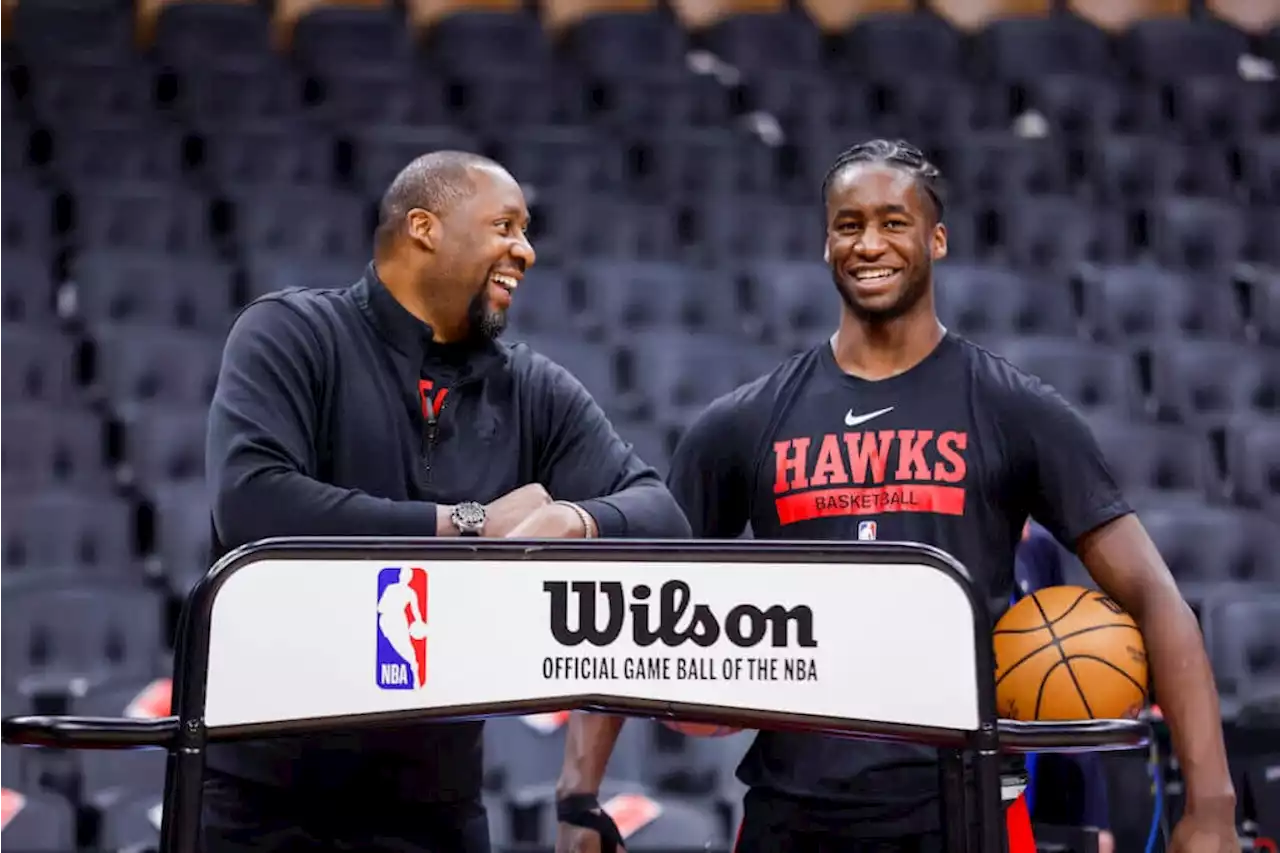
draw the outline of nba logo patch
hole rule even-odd
[[[858,523],[858,541],[869,541],[877,539],[877,522],[873,520],[865,520]]]
[[[423,568],[388,567],[379,571],[377,586],[376,677],[379,688],[389,690],[414,690],[423,688],[426,678],[427,656],[428,574]]]

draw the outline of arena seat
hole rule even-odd
[[[174,102],[175,113],[195,131],[201,133],[232,133],[240,127],[254,129],[287,121],[298,124],[303,114],[304,83],[296,72],[286,67],[265,74],[254,68],[231,67],[225,68],[209,65],[187,71],[178,79]]]
[[[1197,589],[1202,596],[1222,583],[1274,583],[1280,580],[1280,554],[1271,545],[1280,534],[1280,523],[1260,512],[1221,507],[1174,505],[1149,507],[1140,512],[1141,520],[1181,588],[1188,590]]]
[[[1263,343],[1273,346],[1280,345],[1280,270],[1268,274],[1261,275],[1253,288],[1253,317],[1258,337]]]
[[[800,0],[800,7],[823,33],[836,34],[845,32],[858,20],[874,16],[913,13],[918,5],[912,0]]]
[[[159,841],[159,824],[161,799],[158,795],[146,796],[129,796],[120,801],[113,801],[102,813],[98,840],[104,849],[121,850],[147,850],[156,848]]]
[[[508,797],[516,796],[521,789],[551,783],[564,753],[566,713],[547,713],[524,716],[495,717],[485,722],[484,738],[486,788],[492,792],[501,792]],[[652,724],[644,720],[630,720],[621,729],[615,750],[609,761],[609,775],[631,778],[642,772],[646,756],[648,729]]]
[[[154,83],[146,68],[129,65],[67,65],[48,70],[32,83],[30,101],[35,118],[55,130],[76,130],[67,136],[74,141],[85,126],[106,125],[126,128],[143,124],[153,114],[154,96]]]
[[[1084,320],[1095,339],[1116,344],[1139,345],[1182,337],[1202,339],[1241,340],[1244,335],[1244,319],[1227,283],[1194,282],[1186,274],[1149,264],[1107,265],[1082,270],[1077,279],[1081,284]]]
[[[1083,75],[1095,80],[1111,67],[1112,61],[1106,34],[1076,17],[1059,15],[1048,16],[1043,13],[1051,4],[1032,1],[1028,5],[1035,14],[1010,17],[982,17],[982,29],[975,34],[975,53],[980,69],[990,79],[1021,83],[1052,75]],[[979,3],[980,10],[986,13],[986,3]]]
[[[1098,140],[1088,153],[1090,180],[1098,197],[1116,204],[1131,203],[1133,199],[1173,196],[1229,198],[1234,189],[1228,152],[1220,147],[1203,145],[1194,146],[1155,134],[1131,135],[1114,135]]]
[[[1163,418],[1192,424],[1219,425],[1225,420],[1241,416],[1259,416],[1280,417],[1280,361],[1238,344],[1214,341],[1167,340],[1151,347],[1151,391],[1156,413]]]
[[[81,246],[88,248],[149,251],[159,254],[179,254],[191,257],[212,257],[214,241],[209,200],[194,190],[177,185],[152,185],[130,184],[108,188],[96,188],[78,193],[76,199],[76,234]]]
[[[5,247],[5,286],[3,292],[3,322],[41,327],[51,326],[55,321],[55,291],[52,273],[46,258],[35,252],[29,252],[22,249],[11,250]]]
[[[483,74],[493,70],[530,73],[550,62],[549,42],[536,15],[517,0],[409,0],[406,9],[407,25],[416,31],[432,63],[452,75],[471,73]],[[489,62],[475,63],[476,56],[486,56]]]
[[[1215,480],[1207,439],[1188,428],[1171,425],[1159,425],[1102,413],[1086,415],[1092,431],[1120,486],[1137,501],[1148,499],[1197,505],[1202,505],[1210,493]]]
[[[16,248],[40,252],[47,251],[53,241],[54,207],[52,193],[46,187],[36,183],[25,173],[4,175],[0,219],[3,235],[3,248],[6,254]]]
[[[389,68],[401,67],[410,58],[411,42],[406,31],[398,26],[399,15],[389,0],[281,0],[273,5],[272,24],[273,44],[276,50],[288,53],[313,72],[327,76],[355,66]]]
[[[204,473],[205,434],[208,413],[204,406],[142,406],[120,407],[120,421],[123,434],[123,460],[131,483],[151,485],[202,478]]]
[[[927,0],[925,7],[962,32],[979,32],[995,21],[1046,18],[1052,13],[1054,4],[1052,0]]]
[[[636,26],[646,27],[645,18],[652,20],[659,6],[654,0],[540,0],[538,7],[539,15],[544,27],[557,37],[572,31],[583,37],[582,41],[595,42],[603,36],[603,56],[608,56],[608,48],[620,42],[644,41],[642,35],[633,31]]]
[[[1136,367],[1124,350],[1105,346],[1073,337],[1061,336],[1025,336],[986,339],[982,341],[990,350],[1026,372],[1042,380],[1074,405],[1089,414],[1108,415],[1120,418],[1131,417],[1141,410]]]
[[[99,325],[92,330],[98,366],[97,388],[108,400],[117,404],[148,402],[175,404],[207,405],[211,399],[218,371],[223,340],[220,336],[195,334],[190,331],[133,324]]]
[[[1189,13],[1190,0],[1067,0],[1066,9],[1100,28],[1114,33],[1124,31],[1139,21],[1152,18],[1186,17]]]
[[[89,327],[119,323],[195,329],[221,333],[225,331],[231,318],[233,288],[232,271],[226,263],[109,249],[82,252],[77,255],[65,285],[63,300],[74,298],[68,319]]]
[[[892,82],[910,76],[948,77],[962,74],[962,48],[959,34],[938,17],[922,14],[880,15],[860,19],[845,33],[842,53],[849,69],[857,79],[875,83]]]
[[[71,401],[76,380],[76,353],[72,341],[62,336],[51,335],[39,328],[7,322],[0,329],[1,364],[3,373],[3,401],[7,405],[11,402],[34,402],[56,405],[66,404]]]
[[[118,577],[130,574],[138,565],[133,533],[135,528],[133,508],[126,500],[103,492],[81,491],[72,487],[57,488],[47,485],[41,491],[27,495],[11,492],[6,494],[3,527],[4,566],[30,576],[50,573],[80,573],[86,576]]]
[[[961,334],[978,339],[995,336],[1026,335],[1066,336],[1074,334],[1077,326],[1069,290],[1058,280],[1038,281],[1030,275],[992,265],[971,265],[944,263],[936,271],[938,312],[945,325]]]
[[[1198,76],[1238,77],[1238,60],[1249,50],[1248,39],[1244,34],[1224,23],[1210,18],[1190,18],[1183,13],[1148,17],[1131,23],[1121,38],[1126,42],[1124,53],[1132,70],[1141,78],[1154,83],[1175,84],[1185,79]]]
[[[11,789],[6,786],[0,794],[3,798],[4,808],[9,817],[4,826],[4,843],[12,850],[30,851],[34,853],[65,853],[76,848],[74,811],[70,803],[56,795],[27,789]]]
[[[1259,508],[1273,515],[1280,514],[1280,416],[1268,418],[1241,418],[1230,424],[1227,433],[1227,462],[1232,494],[1238,502],[1246,506]]]
[[[272,52],[269,12],[263,7],[248,0],[136,0],[136,42],[164,67],[183,73],[217,70],[253,70],[275,66],[277,58]]]
[[[237,238],[246,251],[295,255],[312,259],[365,259],[371,247],[371,228],[370,209],[361,197],[336,190],[326,185],[273,185],[264,183],[252,186],[234,197],[234,219]]]
[[[1252,696],[1271,694],[1280,686],[1280,656],[1277,652],[1277,634],[1274,628],[1280,621],[1280,593],[1262,588],[1224,592],[1218,599],[1208,604],[1206,639],[1219,689],[1224,698],[1224,710],[1229,710]]]
[[[805,48],[807,26],[812,24],[802,16],[790,13],[782,0],[675,0],[670,5],[676,17],[687,30],[710,37],[708,47],[730,62],[742,59],[744,50],[765,49],[769,57],[782,60],[783,65],[810,60],[815,55]],[[771,34],[777,41],[768,40]]]
[[[52,487],[96,492],[105,491],[110,482],[105,465],[106,432],[103,420],[99,414],[87,408],[36,403],[6,402],[0,415],[3,421],[3,485],[6,493]]]
[[[212,531],[209,490],[205,481],[188,479],[183,481],[158,482],[149,484],[148,489],[155,527],[154,552],[146,557],[149,574],[164,579],[170,591],[180,597],[185,596],[196,582],[205,575],[210,567],[210,542]]]
[[[205,136],[204,172],[218,188],[232,196],[251,194],[255,189],[265,196],[283,186],[301,186],[327,190],[334,184],[336,155],[334,138],[316,127],[300,133],[289,123],[265,122],[214,131]]]

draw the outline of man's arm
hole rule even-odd
[[[209,412],[206,454],[214,521],[220,542],[228,549],[268,537],[322,535],[432,536],[453,534],[448,507],[427,502],[393,501],[320,482],[315,476],[319,463],[316,453],[323,351],[316,335],[300,314],[283,301],[268,298],[248,306],[237,319],[228,335],[217,385]]]
[[[1184,770],[1187,789],[1187,814],[1205,817],[1217,832],[1234,834],[1234,791],[1228,768],[1216,686],[1199,627],[1155,545],[1120,493],[1103,455],[1083,418],[1058,395],[1045,389],[1027,398],[1018,428],[1031,442],[1033,480],[1027,484],[1031,514],[1067,547],[1072,547],[1101,589],[1114,599],[1140,626],[1148,653],[1153,679],[1161,694],[1161,707],[1169,721],[1174,747]]]
[[[623,538],[688,538],[690,529],[682,511],[654,469],[643,461],[619,435],[585,387],[565,369],[547,360],[534,369],[544,371],[542,404],[547,407],[545,436],[537,471],[553,499],[574,502],[591,516],[600,537]]]

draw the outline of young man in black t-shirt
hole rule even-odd
[[[1234,794],[1225,758],[1216,692],[1198,628],[1161,559],[1118,488],[1084,421],[1058,393],[1000,357],[944,329],[935,315],[932,265],[947,254],[939,173],[918,150],[902,142],[872,141],[841,155],[823,186],[827,227],[826,256],[844,309],[835,335],[716,401],[691,425],[674,455],[669,484],[699,538],[734,538],[750,524],[756,538],[804,540],[870,538],[928,543],[955,555],[985,587],[997,617],[1008,606],[1013,590],[1014,557],[1025,521],[1031,515],[1080,556],[1092,575],[1141,625],[1161,689],[1189,785],[1189,810],[1174,836],[1173,851],[1238,851],[1234,828]],[[936,752],[922,747],[764,730],[739,765],[738,777],[749,786],[737,852],[785,851],[942,850]],[[559,850],[600,850],[599,817],[591,807],[621,720],[581,714],[572,719],[558,793],[563,800]]]

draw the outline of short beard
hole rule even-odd
[[[855,318],[868,323],[887,323],[906,315],[922,301],[929,291],[929,277],[927,269],[922,271],[909,281],[897,300],[884,309],[870,309],[861,305],[857,301],[843,286],[839,271],[833,266],[831,270],[833,283],[842,301]]]
[[[491,310],[488,304],[487,287],[481,289],[472,299],[468,306],[468,325],[472,337],[484,341],[493,341],[500,337],[506,329],[508,322],[506,312]]]

